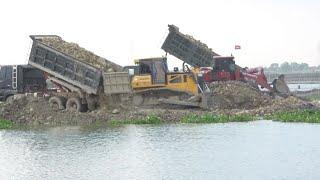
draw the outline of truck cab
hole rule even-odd
[[[15,94],[16,94],[16,89],[15,91],[12,87],[12,74],[13,66],[0,66],[0,101],[4,101],[9,97]]]
[[[28,65],[7,65],[3,66],[0,66],[0,101],[5,101],[12,97],[14,95],[18,93],[29,93],[38,92],[44,90],[46,86],[46,84],[43,72],[40,70],[32,67]]]

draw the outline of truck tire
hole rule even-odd
[[[81,99],[78,97],[74,98],[70,98],[67,100],[66,107],[67,110],[70,111],[84,112],[85,108],[83,104],[81,103]]]
[[[66,99],[64,97],[56,96],[52,96],[54,97],[50,97],[49,102],[50,106],[54,109],[59,110],[64,110],[65,108],[66,103]]]

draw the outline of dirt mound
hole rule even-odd
[[[295,110],[304,109],[319,109],[320,107],[320,106],[318,106],[314,103],[309,102],[293,96],[288,96],[290,97],[286,98],[273,99],[269,105],[257,107],[253,109],[218,109],[214,111],[218,114],[231,114],[229,115],[238,114],[245,114],[257,116],[261,116],[270,115],[273,113],[278,112]]]
[[[11,120],[17,123],[38,125],[39,124],[57,125],[64,124],[87,124],[103,118],[105,118],[101,116],[97,115],[93,115],[89,113],[68,112],[66,111],[55,110],[50,107],[48,101],[42,98],[25,97],[15,100],[10,103],[5,103],[1,104],[0,113],[3,118]]]
[[[188,110],[173,110],[153,108],[147,109],[134,107],[132,108],[107,109],[106,107],[102,107],[94,111],[85,113],[72,112],[65,110],[56,110],[52,109],[49,105],[48,100],[43,98],[25,97],[17,99],[10,103],[0,103],[0,117],[6,119],[10,120],[18,124],[33,125],[85,125],[93,123],[97,121],[101,122],[105,122],[109,120],[133,120],[142,119],[150,115],[155,115],[165,121],[178,121],[184,116],[191,112]]]
[[[62,38],[58,37],[49,37],[47,38],[45,37],[41,39],[41,42],[47,45],[74,58],[78,60],[89,64],[97,68],[101,69],[105,71],[119,71],[123,70],[121,66],[107,60],[98,56],[91,52],[81,47],[77,44],[75,43],[70,43],[63,40]]]
[[[238,81],[226,81],[224,82],[214,82],[209,85],[209,87],[212,91],[214,100],[213,99],[214,106],[215,108],[224,109],[251,109],[256,108],[261,106],[265,106],[271,104],[272,100],[272,97],[263,93],[257,89],[246,83]]]

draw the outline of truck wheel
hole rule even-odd
[[[49,102],[50,106],[54,109],[59,110],[63,110],[65,109],[66,99],[64,97],[56,96],[52,96],[54,97],[50,97]]]
[[[69,98],[67,101],[66,105],[66,109],[70,111],[73,111],[84,112],[84,105],[82,105],[81,100],[80,98]]]
[[[7,96],[5,100],[7,104],[8,103],[12,103],[14,99],[14,95],[11,95]]]

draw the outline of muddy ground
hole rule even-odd
[[[221,84],[216,86],[215,96],[220,98],[220,108],[218,103],[215,104],[216,106],[210,109],[204,110],[197,108],[185,108],[173,106],[161,106],[143,107],[128,106],[125,104],[120,104],[120,106],[113,108],[102,107],[94,111],[84,113],[65,111],[67,110],[55,110],[50,107],[48,102],[49,101],[41,97],[25,97],[15,100],[10,103],[0,103],[0,118],[8,119],[20,124],[37,125],[81,125],[90,124],[97,121],[119,120],[138,119],[142,119],[149,115],[155,115],[159,117],[164,121],[169,122],[178,122],[184,117],[191,114],[202,115],[207,113],[220,115],[225,114],[229,115],[244,114],[258,116],[262,117],[275,112],[291,110],[320,108],[320,103],[307,101],[301,99],[293,96],[286,98],[273,98],[263,95],[255,94],[256,90],[250,90],[249,93],[247,88],[240,88],[243,90],[245,89],[246,93],[235,97],[232,95],[239,93],[239,90],[227,90],[224,88],[220,93],[218,86],[222,86]],[[231,89],[238,86],[225,84]],[[225,104],[231,103],[229,107]]]

